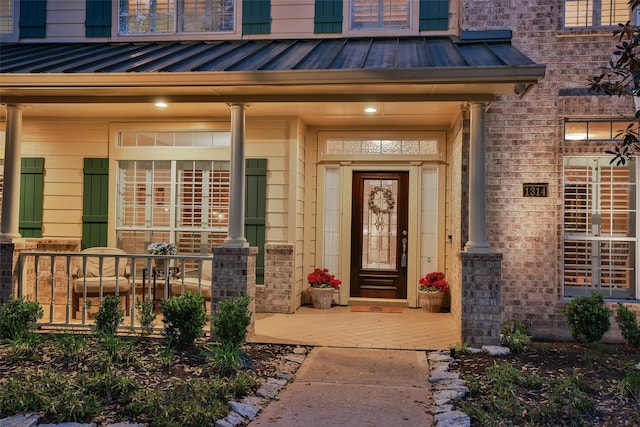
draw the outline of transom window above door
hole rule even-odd
[[[235,7],[235,0],[119,0],[118,7],[119,34],[123,35],[134,34],[162,34],[185,33],[217,33],[234,31]]]

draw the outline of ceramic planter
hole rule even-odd
[[[329,309],[332,304],[333,294],[335,290],[333,287],[327,288],[314,288],[310,288],[312,304],[314,308],[321,309]]]

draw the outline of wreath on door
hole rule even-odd
[[[371,212],[377,215],[386,214],[390,213],[394,209],[395,205],[395,201],[391,189],[378,186],[374,186],[370,192],[368,202],[368,206]],[[383,202],[382,204],[377,203],[379,193],[381,193]]]

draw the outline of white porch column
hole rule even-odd
[[[9,240],[15,238],[20,238],[19,227],[20,184],[21,164],[21,142],[22,120],[22,106],[11,104],[7,105],[6,118],[6,129],[4,163],[4,183],[2,203],[2,214],[0,232],[0,238]]]
[[[245,194],[245,156],[244,152],[245,144],[245,104],[231,104],[231,150],[230,183],[229,222],[228,235],[224,242],[224,247],[248,247],[249,245],[244,235],[244,222],[245,208],[244,204]]]
[[[465,246],[465,252],[491,252],[487,239],[486,204],[486,184],[485,161],[485,122],[487,103],[483,102],[471,102],[470,119],[469,190],[469,240]]]

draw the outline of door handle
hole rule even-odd
[[[402,243],[402,250],[400,266],[406,268],[407,266],[407,248],[408,240],[406,236],[407,235],[407,231],[405,229],[402,233],[404,237],[403,237],[401,241]]]

